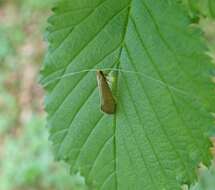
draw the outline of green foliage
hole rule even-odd
[[[7,92],[3,86],[0,86],[0,92],[1,90],[0,97],[0,134],[2,134],[6,132],[12,128],[14,122],[16,117],[17,111],[17,107],[15,99]],[[0,84],[2,84],[2,79],[0,76]]]
[[[190,13],[191,15],[195,17],[195,16],[200,15],[207,16],[215,18],[215,1],[213,0],[182,0],[187,6],[188,8],[189,6]]]
[[[16,52],[16,50],[17,46],[21,44],[24,40],[24,33],[21,28],[20,25],[17,24],[13,26],[6,26],[8,27],[0,26],[0,38],[1,42],[0,47],[0,60],[3,64],[3,61],[8,58],[8,56],[14,55]],[[7,69],[8,68],[12,65],[6,65]]]
[[[47,1],[41,0],[36,0],[38,1],[32,0],[26,0],[28,1],[24,0],[20,0],[25,6],[34,8],[41,9],[50,7],[50,6],[53,2],[53,0],[45,0]]]
[[[10,54],[11,46],[10,42],[7,40],[7,37],[5,31],[2,31],[4,30],[0,28],[0,39],[1,43],[0,50],[0,60],[2,61],[3,58],[7,56],[6,55]]]
[[[200,176],[200,180],[198,184],[196,185],[194,185],[196,186],[190,189],[193,190],[214,190],[215,184],[215,165],[213,164],[211,168],[209,170],[205,169],[201,172]]]
[[[202,41],[199,30],[189,27],[190,21],[176,1],[138,0],[63,0],[58,2],[53,10],[55,14],[49,19],[48,38],[50,45],[41,73],[41,82],[47,91],[46,104],[46,109],[48,113],[48,124],[56,158],[65,161],[70,164],[72,173],[80,172],[85,178],[88,185],[96,189],[121,190],[129,189],[140,190],[179,190],[184,183],[189,185],[196,180],[196,167],[201,162],[208,166],[212,157],[209,152],[210,143],[208,134],[213,125],[213,119],[209,112],[214,112],[214,87],[210,78],[210,73],[213,66],[205,53],[206,49]],[[82,72],[75,75],[71,74],[87,69],[94,69],[96,68],[102,69],[109,68],[128,70],[132,72],[116,72],[114,93],[117,101],[117,113],[111,116],[100,112],[99,97],[96,87],[95,72]]]
[[[71,190],[71,189],[78,190],[84,190],[83,179],[76,177],[72,177],[68,175],[67,166],[54,163],[51,154],[47,136],[49,135],[44,132],[44,127],[45,121],[43,117],[39,118],[33,118],[23,129],[24,133],[18,138],[7,136],[4,142],[4,153],[3,158],[0,163],[1,168],[0,181],[0,189],[4,190],[21,189],[30,189],[34,190],[42,189]]]

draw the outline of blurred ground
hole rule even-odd
[[[47,130],[44,128],[45,124],[45,114],[43,110],[43,91],[37,83],[38,72],[41,65],[46,45],[43,38],[45,32],[46,20],[49,14],[52,0],[0,0],[0,190],[76,190],[87,189],[83,187],[83,180],[77,176],[73,177],[69,176],[69,172],[67,166],[53,161],[51,150],[48,140]],[[210,55],[215,58],[215,22],[205,19],[201,21],[201,26],[204,31],[210,51]],[[215,170],[213,166],[210,171],[205,170],[201,172],[200,183],[193,189],[198,190],[215,190]]]

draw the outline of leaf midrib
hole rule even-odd
[[[117,119],[117,111],[115,115],[114,114],[113,125],[114,130],[113,139],[113,149],[115,162],[114,163],[115,179],[115,184],[116,190],[118,189],[118,185],[117,170],[117,152],[116,135]],[[119,53],[119,61],[116,65],[116,69],[119,69],[120,65],[120,60],[122,53],[123,48],[124,50],[125,44],[125,39],[128,28],[129,18],[130,20],[131,5],[133,1],[134,0],[130,0],[130,2],[128,4],[128,11],[126,20],[125,24],[125,28],[123,34],[120,52]],[[119,77],[118,72],[116,74],[116,84],[115,89],[112,90],[115,91],[116,97],[117,98],[118,81]]]

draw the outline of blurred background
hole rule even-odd
[[[46,47],[44,37],[46,25],[46,20],[50,13],[52,0],[0,0],[0,190],[84,190],[83,179],[78,176],[70,176],[68,166],[62,163],[55,162],[52,155],[50,144],[48,141],[48,133],[45,127],[45,114],[43,110],[43,92],[41,88],[37,83],[39,69],[41,65]]]
[[[87,189],[84,185],[84,180],[79,176],[70,176],[68,165],[54,161],[51,151],[51,147],[48,141],[48,133],[45,127],[45,114],[43,108],[43,91],[37,82],[39,69],[40,68],[47,45],[44,39],[46,24],[46,20],[51,13],[51,5],[53,0],[0,0],[0,190],[82,190]],[[215,58],[215,22],[209,19],[201,19],[200,24],[205,33],[205,35],[210,51],[210,55]],[[215,190],[215,170],[212,166],[209,170],[203,169],[200,173],[200,183],[195,186],[193,190]]]

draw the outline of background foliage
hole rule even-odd
[[[182,0],[183,3],[187,6],[189,10],[191,15],[194,16],[199,16],[201,15],[205,17],[210,17],[215,18],[215,1],[213,0]]]
[[[51,0],[0,0],[0,95],[0,185],[0,189],[5,190],[32,189],[43,190],[48,189],[65,190],[70,189],[74,190],[85,189],[82,178],[78,176],[69,177],[68,166],[54,162],[50,149],[51,149],[47,139],[48,135],[46,129],[44,129],[45,123],[45,115],[43,111],[42,102],[43,92],[36,83],[36,78],[46,46],[43,39],[42,34],[45,30],[45,25],[46,19],[50,13],[50,8]],[[215,58],[215,22],[207,18],[200,18],[200,24],[205,33],[206,38],[210,49],[210,54]],[[200,173],[200,183],[194,186],[192,190],[213,190],[215,178],[215,168],[213,165],[209,171],[204,169]]]

